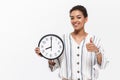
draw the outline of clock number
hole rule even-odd
[[[48,38],[46,38],[46,41],[48,41]]]
[[[48,54],[47,52],[46,55]]]
[[[57,37],[55,40],[57,41]]]
[[[58,54],[60,51],[61,50],[58,50]]]
[[[44,44],[47,42],[45,41],[41,42]]]
[[[42,50],[42,54],[43,53],[46,51]]]
[[[44,48],[43,44],[42,46],[41,44],[41,48]]]
[[[60,50],[62,47],[60,44],[59,46]]]
[[[52,57],[52,54],[48,55],[51,57]]]
[[[55,56],[57,56],[57,53],[55,53]]]
[[[60,43],[61,42],[58,42],[58,46]]]

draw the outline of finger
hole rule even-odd
[[[38,52],[40,50],[36,49],[35,48],[35,52]]]
[[[36,48],[35,51],[38,55],[40,53],[40,49]]]
[[[88,48],[93,47],[94,47],[94,44],[92,43],[88,43],[90,44],[86,44],[86,47],[90,47]]]
[[[90,43],[93,43],[93,40],[91,36],[90,41]]]
[[[54,66],[56,63],[54,61],[50,60],[48,62],[49,64]]]
[[[37,49],[39,49],[39,47],[34,48]]]
[[[35,48],[35,51],[41,50],[38,48],[39,47]]]

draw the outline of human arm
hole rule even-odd
[[[48,60],[48,64],[50,69],[52,72],[59,68],[60,66],[60,64],[59,59],[55,59],[53,60]]]
[[[93,42],[92,38],[90,38],[90,43],[88,43],[87,42],[86,47],[89,53],[90,52],[94,52],[96,56],[98,64],[101,65],[102,61],[102,54],[99,49]]]
[[[59,63],[58,59],[54,59],[56,60],[48,60],[48,64],[51,71],[53,71],[59,67]],[[37,47],[35,48],[35,52],[38,56],[42,57],[42,53],[41,55],[39,47]]]
[[[42,55],[38,46],[37,48],[36,46],[35,51],[35,52],[37,55],[42,57]]]

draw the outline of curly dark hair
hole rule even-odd
[[[78,10],[82,12],[85,18],[89,16],[88,15],[87,11],[85,7],[81,5],[76,5],[78,6],[74,6],[70,11],[70,13],[75,10]]]

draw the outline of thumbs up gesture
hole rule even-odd
[[[96,52],[94,53],[99,52],[99,50],[93,42],[92,36],[90,39],[90,42],[86,44],[87,51],[90,52]]]
[[[93,43],[92,36],[90,39],[90,43]]]

